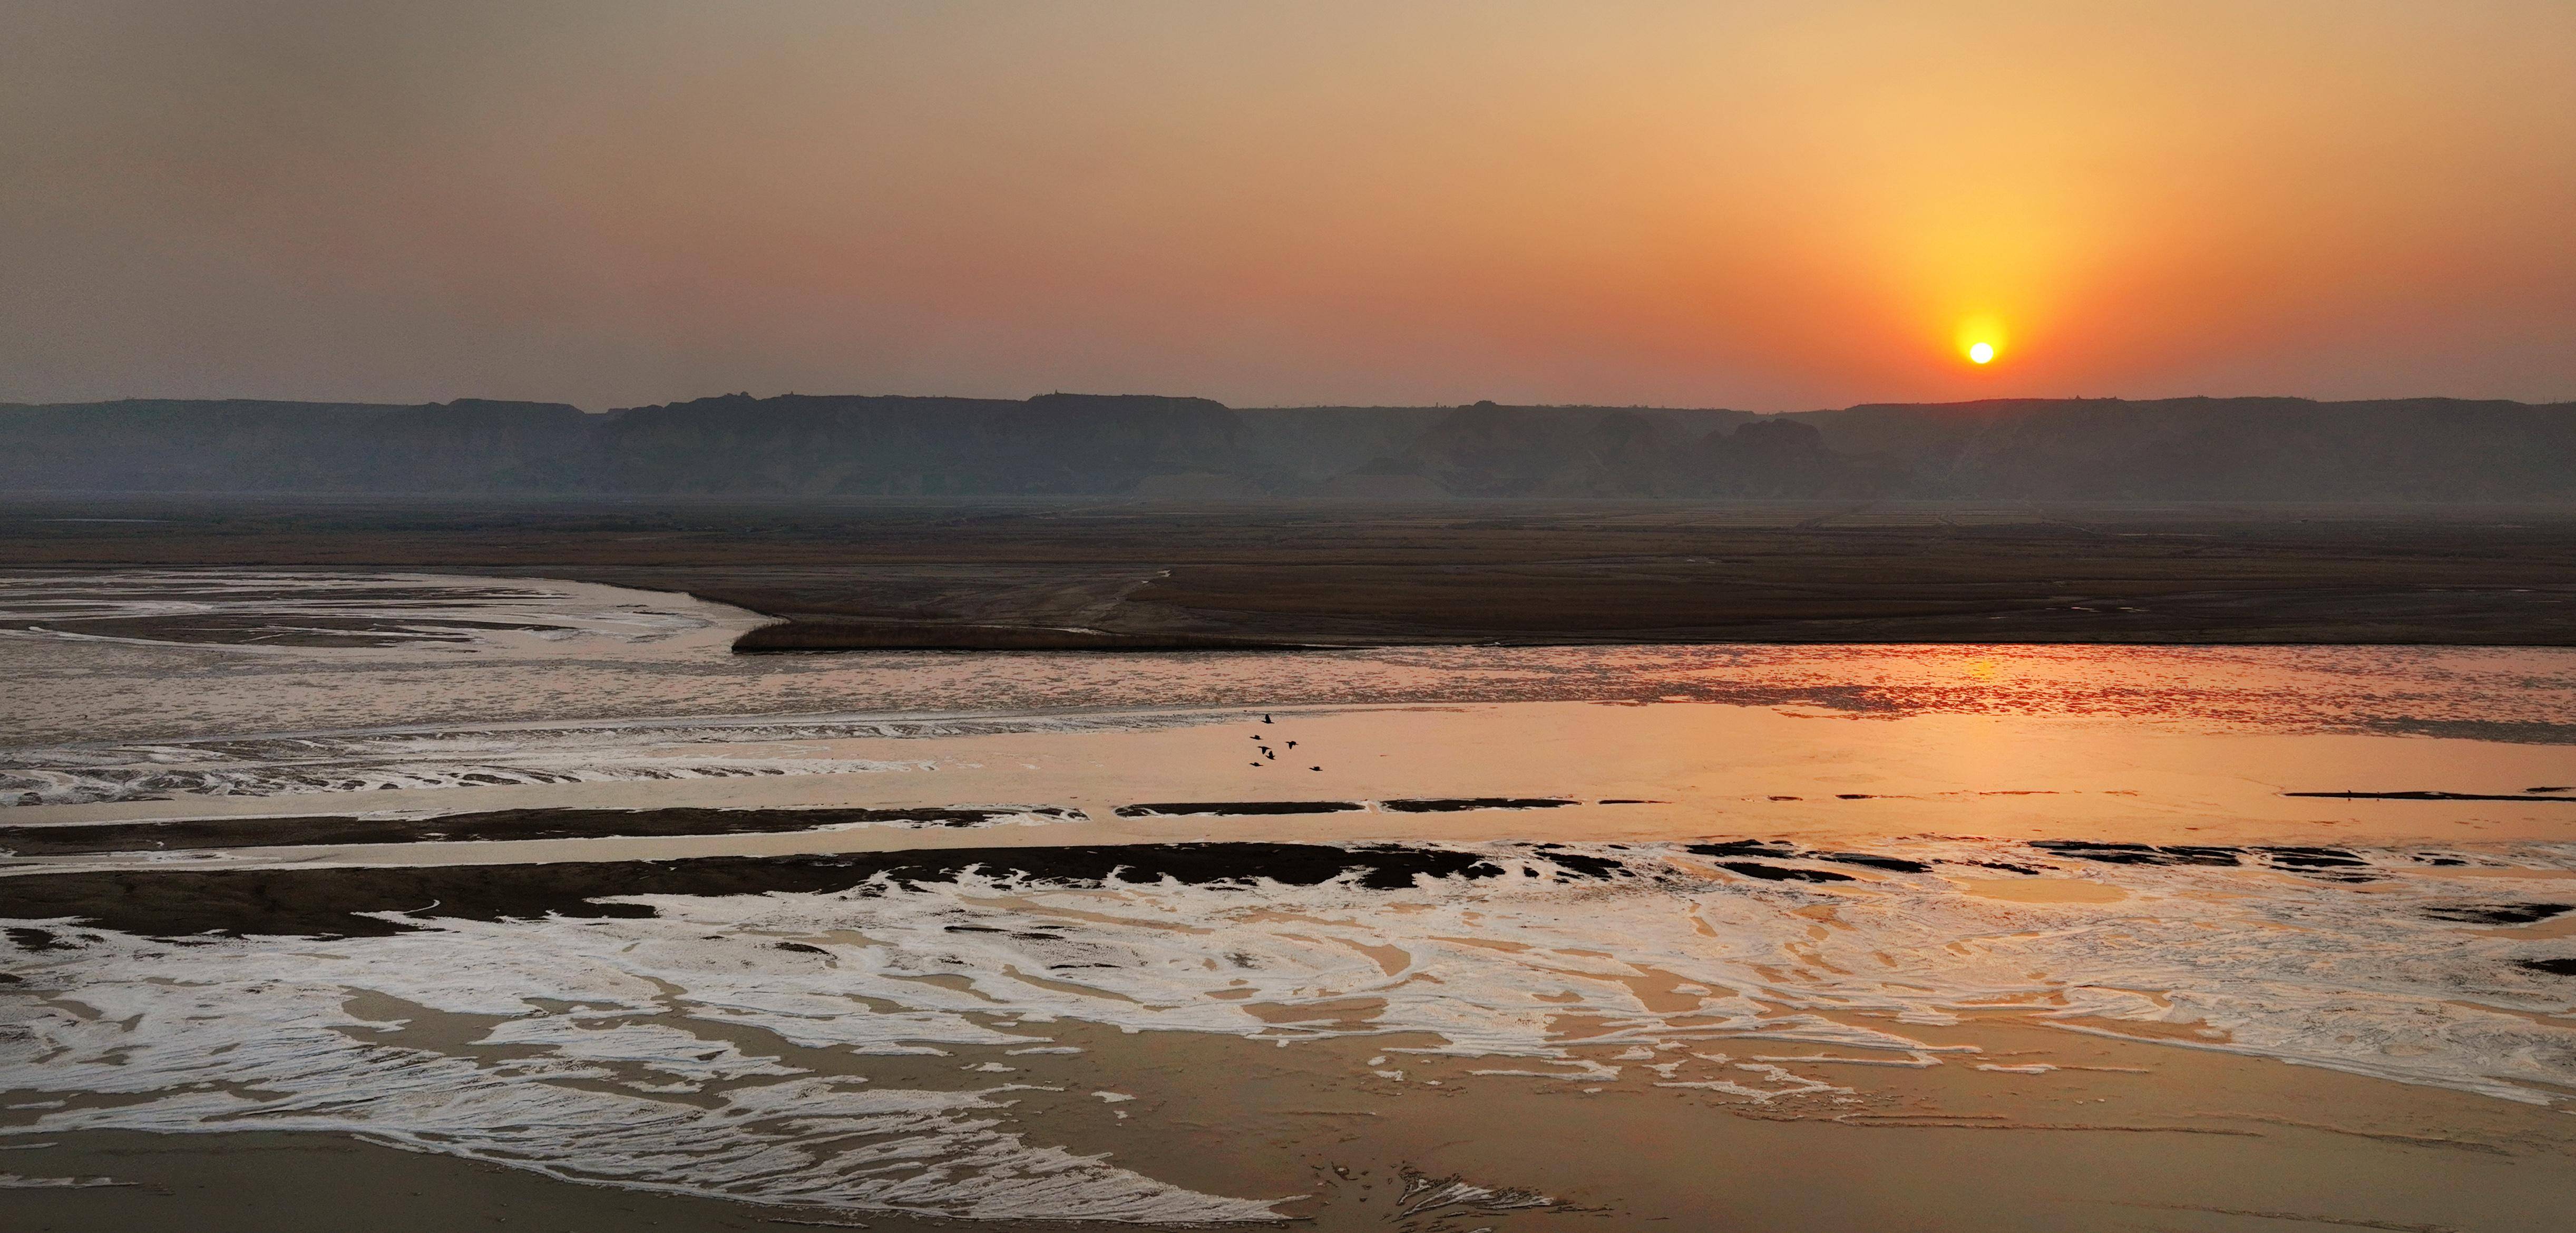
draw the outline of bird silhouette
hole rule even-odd
[[[1288,748],[1293,749],[1297,747],[1298,741],[1290,740],[1285,743],[1285,747]]]
[[[1322,767],[1318,766],[1310,766],[1310,771],[1320,771]]]
[[[1272,723],[1272,716],[1266,713],[1262,716],[1262,722],[1266,725]]]

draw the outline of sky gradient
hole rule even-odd
[[[620,406],[731,391],[1022,396],[1054,390],[1204,394],[1233,404],[1567,402],[1787,409],[1996,396],[2576,397],[2576,5],[2560,0],[2027,4],[1336,2],[860,3],[278,3],[0,2],[0,401],[219,396],[415,401],[477,396]],[[1983,368],[1963,358],[1965,323],[1982,317],[2000,354]]]

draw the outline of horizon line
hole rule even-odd
[[[1200,394],[1098,393],[1058,390],[1018,398],[953,394],[863,393],[811,394],[792,390],[763,396],[741,391],[597,408],[561,400],[472,396],[414,402],[351,399],[128,395],[109,398],[49,401],[0,400],[0,408],[22,409],[106,406],[127,403],[242,403],[283,406],[330,406],[384,408],[428,408],[480,403],[569,408],[589,416],[730,400],[765,402],[789,398],[942,401],[1024,404],[1051,398],[1137,399],[1205,402],[1233,412],[1266,412],[1337,410],[1370,411],[1466,410],[1481,406],[1520,410],[1585,410],[1740,414],[1761,417],[1819,414],[1882,407],[1967,407],[2009,404],[2088,402],[2148,404],[2187,402],[2286,402],[2325,406],[2354,406],[2414,402],[2501,404],[2537,409],[2576,406],[2576,396],[2546,401],[2433,394],[2339,399],[2283,394],[2202,394],[2150,397],[2111,395],[2016,396],[1942,401],[1869,400],[1834,406],[1765,411],[1715,405],[1565,402],[1527,403],[1482,399],[1467,402],[1234,404]]]

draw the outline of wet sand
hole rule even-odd
[[[1259,843],[1202,843],[947,849],[789,857],[708,857],[679,862],[538,863],[57,873],[4,882],[12,912],[26,920],[66,916],[100,927],[159,937],[204,934],[338,936],[384,935],[413,928],[382,916],[429,903],[436,918],[497,921],[515,918],[653,915],[649,906],[598,903],[609,896],[664,895],[705,896],[848,892],[881,878],[898,882],[949,881],[966,869],[1057,884],[1097,885],[1108,878],[1149,883],[1168,878],[1190,886],[1265,881],[1310,886],[1351,872],[1360,886],[1386,891],[1411,886],[1415,877],[1494,877],[1506,872],[1471,853],[1388,845],[1351,850],[1333,846]]]
[[[436,816],[432,819],[394,816],[260,817],[42,826],[0,825],[0,852],[22,856],[206,850],[228,848],[434,842],[477,842],[787,833],[864,826],[980,828],[1017,820],[1067,820],[1071,812],[1054,806],[1005,808],[650,809],[620,810],[536,809]]]
[[[862,1059],[880,1082],[928,1083],[978,1065],[1010,1065],[1029,1086],[1002,1116],[1033,1140],[1115,1157],[1195,1191],[1271,1200],[1294,1228],[1509,1233],[1677,1225],[1738,1231],[1885,1227],[1936,1230],[2256,1230],[2306,1226],[2517,1231],[2559,1228],[2576,1148],[2565,1114],[2204,1052],[2045,1029],[1976,1023],[1929,1033],[1946,1049],[1975,1048],[1938,1066],[1822,1065],[1850,1096],[1761,1101],[1652,1085],[1651,1072],[1582,1084],[1470,1073],[1476,1066],[1399,1050],[1424,1042],[1383,1038],[1274,1045],[1200,1033],[1127,1036],[1065,1021],[1041,1029],[1069,1055],[962,1048],[936,1060]],[[846,1226],[901,1231],[977,1227],[898,1213],[782,1208],[587,1185],[339,1136],[247,1130],[220,1135],[48,1134],[42,1147],[0,1142],[15,1175],[116,1182],[92,1189],[0,1188],[0,1211],[15,1229],[102,1230],[172,1225],[248,1232],[344,1229],[351,1209],[382,1229],[659,1227],[684,1231]],[[1749,1041],[1727,1046],[1742,1055],[1802,1057],[1829,1051]],[[1100,1227],[1014,1219],[1011,1229]],[[1370,1063],[1395,1053],[1404,1076]]]
[[[1447,1232],[1627,1228],[2552,1229],[2576,1174],[2576,873],[2563,652],[1812,651],[1789,659],[1701,649],[1164,657],[725,657],[743,614],[601,588],[528,583],[388,644],[111,641],[35,633],[0,641],[19,683],[77,700],[23,720],[5,772],[29,803],[0,815],[0,1224],[34,1228],[336,1229],[362,1204],[386,1228],[1049,1228],[1047,1216]],[[395,578],[375,600],[244,602],[237,628],[288,629],[318,610],[393,633],[457,594]]]
[[[2576,819],[2565,794],[2523,791],[2570,777],[2568,745],[2125,721],[2049,714],[1852,716],[1807,709],[1534,702],[1475,706],[1286,709],[1178,711],[1020,717],[993,727],[951,718],[914,735],[859,735],[877,723],[579,729],[535,766],[636,764],[639,776],[526,783],[494,775],[491,746],[542,752],[556,736],[545,730],[470,733],[470,743],[431,731],[208,742],[224,771],[217,794],[184,791],[182,746],[156,741],[129,755],[167,788],[75,803],[20,806],[0,820],[0,846],[28,860],[98,863],[100,852],[193,853],[234,862],[592,860],[1038,844],[1230,841],[1369,842],[1504,840],[1591,842],[1755,838],[1852,851],[1889,835],[1938,835],[2101,844],[2303,846],[2492,843],[2559,839]],[[333,771],[366,791],[313,790],[307,773],[354,745],[366,776]],[[1286,763],[1259,757],[1265,732],[1275,736]],[[128,753],[92,748],[74,752],[122,765]],[[2344,795],[2357,782],[2398,791]]]

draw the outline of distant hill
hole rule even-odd
[[[1721,499],[2008,499],[2161,501],[2576,502],[2576,405],[2435,399],[2334,403],[2290,399],[2032,400],[1862,407],[1768,416],[1736,411],[1514,406],[1236,409],[1198,398],[1056,394],[1022,401],[848,396],[721,397],[595,413],[560,404],[470,401],[423,405],[152,400],[0,407],[0,492],[308,493],[527,496],[1266,496],[1375,498],[1606,497]]]
[[[2576,405],[2425,399],[2329,403],[2283,398],[2192,398],[2165,400],[2003,400],[1947,405],[1866,405],[1793,417],[1818,428],[1832,451],[1902,463],[1904,496],[1973,498],[2456,502],[2576,499]]]

